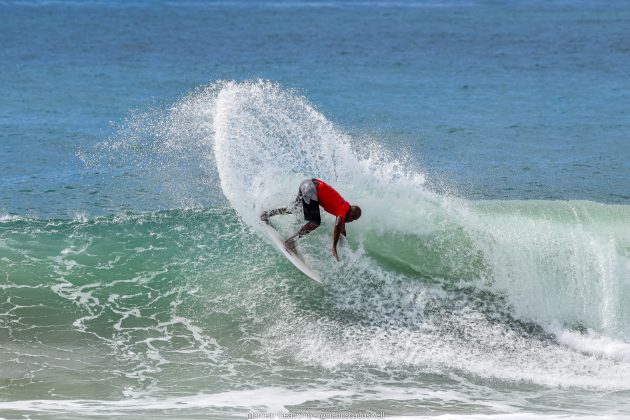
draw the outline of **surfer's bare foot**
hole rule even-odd
[[[292,253],[297,254],[296,245],[295,239],[291,238],[284,242],[286,248]]]

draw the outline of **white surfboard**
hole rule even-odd
[[[312,280],[319,284],[323,284],[318,274],[314,271],[296,254],[292,252],[285,247],[284,239],[280,235],[270,224],[263,224],[268,235],[274,244],[290,262]]]

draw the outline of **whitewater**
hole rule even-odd
[[[391,149],[375,134],[353,136],[318,110],[304,94],[268,80],[222,81],[200,87],[169,106],[132,113],[108,140],[76,152],[87,167],[121,174],[111,191],[130,188],[123,175],[135,167],[142,173],[141,188],[168,200],[172,208],[152,211],[125,210],[112,215],[41,219],[7,214],[0,220],[0,312],[0,355],[4,376],[0,414],[10,417],[22,415],[55,417],[152,416],[239,418],[256,413],[384,412],[387,416],[438,415],[475,418],[628,415],[630,384],[630,206],[581,200],[472,200],[433,186],[418,160],[404,150]],[[321,228],[299,242],[299,250],[310,265],[323,276],[324,288],[312,284],[271,246],[259,222],[260,212],[292,202],[301,179],[322,178],[363,209],[362,219],[348,226],[348,239],[341,244],[339,264],[330,255],[332,216],[324,216]],[[303,222],[299,216],[279,216],[279,229],[287,236]],[[209,206],[190,201],[199,190],[211,197]]]

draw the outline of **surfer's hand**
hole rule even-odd
[[[333,247],[332,252],[333,256],[335,257],[337,261],[341,261],[340,260],[337,254],[337,250],[334,248]]]

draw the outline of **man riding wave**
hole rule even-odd
[[[269,218],[278,215],[295,213],[301,201],[303,207],[304,217],[307,223],[301,227],[297,233],[286,240],[284,245],[290,250],[295,252],[295,243],[296,239],[304,236],[317,228],[321,223],[320,206],[326,211],[336,217],[333,232],[333,237],[332,254],[339,261],[336,248],[340,235],[346,236],[345,224],[361,218],[361,208],[355,205],[351,205],[331,186],[320,180],[314,178],[305,180],[300,184],[298,194],[293,205],[285,208],[281,208],[265,211],[260,216],[264,222],[269,223]]]

